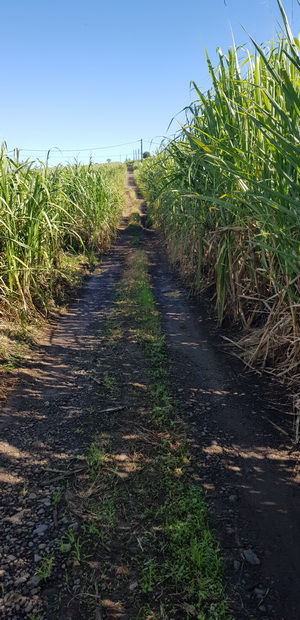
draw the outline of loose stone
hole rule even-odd
[[[254,553],[252,549],[246,549],[248,550],[243,550],[243,554],[246,561],[252,565],[259,565],[260,563],[260,561],[256,554]]]
[[[34,530],[33,534],[37,534],[39,536],[43,535],[48,529],[48,525],[46,524],[41,524]]]

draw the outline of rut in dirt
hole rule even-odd
[[[203,307],[190,299],[185,289],[170,270],[158,237],[154,231],[145,230],[143,243],[148,255],[153,288],[166,336],[166,343],[172,366],[171,375],[192,453],[191,471],[197,483],[206,490],[211,510],[210,521],[219,539],[225,562],[229,597],[234,618],[298,620],[300,604],[300,536],[298,524],[299,500],[297,493],[299,455],[289,438],[280,434],[268,420],[281,427],[280,414],[265,400],[266,383],[246,373],[241,365],[226,354],[215,326]],[[75,532],[79,524],[71,514],[57,512],[61,486],[78,477],[95,429],[95,420],[106,407],[130,407],[132,395],[125,389],[101,400],[94,369],[99,359],[99,342],[103,336],[103,324],[113,306],[115,286],[121,276],[130,245],[125,223],[110,254],[104,258],[89,281],[82,295],[53,330],[51,339],[43,343],[20,373],[20,385],[9,401],[2,415],[1,436],[0,486],[1,490],[0,575],[3,586],[0,610],[0,618],[23,619],[41,613],[43,601],[56,600],[61,573],[58,569],[50,586],[42,586],[36,570],[42,558],[55,556],[59,543],[71,527]],[[113,364],[122,367],[122,381],[136,373],[137,394],[143,392],[143,359],[129,346]],[[56,611],[46,612],[43,618],[86,618],[85,611],[76,611],[68,603],[59,616]],[[133,619],[130,611],[119,613],[116,599],[112,596],[111,611],[104,617]],[[108,364],[113,354],[106,347],[101,361]],[[118,431],[115,436],[115,449],[121,451],[122,445]],[[128,437],[136,430],[128,417],[127,425]],[[72,583],[74,598],[80,584]],[[134,187],[133,179],[129,174],[128,185]]]
[[[36,574],[41,563],[51,562],[61,541],[69,528],[79,525],[68,515],[57,516],[56,506],[60,500],[61,486],[75,470],[81,467],[93,432],[93,408],[97,408],[96,387],[92,379],[93,355],[98,346],[99,334],[103,328],[103,323],[112,305],[115,285],[121,275],[125,256],[128,249],[125,220],[123,228],[119,230],[117,239],[109,255],[103,257],[100,266],[94,271],[77,302],[72,305],[64,317],[53,327],[51,335],[35,350],[19,373],[19,385],[1,412],[0,425],[0,484],[1,496],[0,515],[1,519],[0,542],[0,617],[4,620],[11,618],[30,618],[41,613],[41,578]],[[57,597],[57,591],[50,589],[48,596]],[[62,579],[63,565],[57,579]]]
[[[207,307],[189,296],[182,284],[171,271],[159,240],[155,236],[147,242],[153,284],[161,315],[172,365],[172,375],[191,440],[194,463],[201,484],[206,488],[212,523],[218,534],[226,561],[229,590],[243,602],[235,608],[236,617],[267,618],[298,620],[300,605],[300,543],[299,452],[292,440],[293,434],[292,423],[289,428],[290,435],[281,432],[281,427],[287,427],[286,418],[282,412],[282,396],[276,384],[270,384],[268,378],[249,373],[241,363],[226,352],[220,331],[208,314]]]

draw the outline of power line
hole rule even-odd
[[[49,149],[33,149],[15,148],[6,152],[11,153],[21,152],[38,154],[39,153],[47,153],[47,160],[60,159],[65,162],[69,160],[67,158],[72,157],[72,153],[78,154],[85,152],[89,152],[92,157],[92,151],[104,150],[109,149],[113,149],[124,146],[140,144],[142,148],[142,140],[138,140],[130,142],[124,143],[107,146],[79,149],[59,149],[59,147],[53,147]],[[114,160],[117,156],[117,154],[106,154],[104,155],[98,155],[96,159],[109,159]],[[150,144],[150,146],[154,145],[161,146],[163,141],[163,140],[159,143],[152,140],[144,140],[145,143]],[[128,153],[119,153],[117,158],[123,158],[128,159]],[[63,153],[67,153],[70,155],[63,157]],[[37,160],[39,160],[39,156],[37,154]],[[135,156],[132,157],[135,159]]]
[[[112,154],[101,155],[97,156],[97,159],[104,159],[116,157],[121,157],[119,156],[126,157],[127,155],[127,153],[116,153],[112,155]],[[58,154],[55,153],[50,155],[50,159],[57,158],[63,159],[65,162],[67,159],[67,157],[63,158],[61,158],[59,154]]]
[[[130,144],[135,144],[140,141],[136,139],[136,141],[125,143],[113,145],[102,147],[98,147],[79,149],[59,149],[59,147],[53,147],[49,149],[31,149],[21,148],[17,149],[18,151],[35,152],[35,153],[42,152],[46,152],[46,153],[57,149],[60,153],[69,152],[79,152],[100,150],[120,147],[123,146],[132,145]]]
[[[61,149],[58,147],[52,147],[48,149],[32,149],[20,148],[16,149],[20,152],[45,153],[50,153],[52,157],[53,155],[52,151],[57,151],[60,153],[70,153],[89,152],[108,149],[116,148],[135,144],[140,143],[140,139],[135,141],[107,146],[97,147],[78,149]],[[151,144],[160,146],[161,143],[151,141],[147,140],[143,140],[148,144]],[[13,149],[8,152],[13,152],[15,149]]]

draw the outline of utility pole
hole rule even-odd
[[[141,161],[143,158],[143,143],[142,139],[140,140],[141,144]]]

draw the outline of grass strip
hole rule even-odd
[[[177,613],[169,602],[175,594],[180,592],[185,601],[181,607],[186,611],[186,618],[195,617],[202,620],[206,618],[219,620],[227,617],[222,578],[222,571],[218,546],[206,523],[206,506],[202,490],[194,484],[186,470],[190,462],[185,435],[180,420],[176,419],[176,410],[169,380],[169,364],[159,315],[149,279],[147,254],[142,250],[135,250],[131,256],[130,263],[118,288],[117,296],[120,306],[120,319],[129,315],[139,344],[142,346],[149,366],[149,393],[151,404],[150,426],[163,433],[168,432],[157,447],[154,463],[157,474],[161,481],[160,492],[165,499],[159,507],[153,505],[151,517],[156,524],[149,545],[149,558],[143,561],[141,571],[141,591],[150,594],[149,601],[139,617],[144,618],[154,618],[162,616],[151,615],[151,594],[164,582],[167,594],[164,606],[166,613]],[[145,616],[148,604],[149,610]]]

